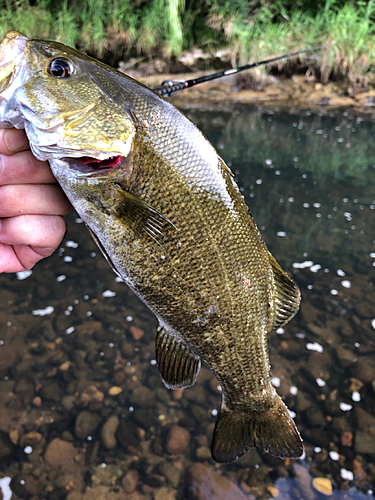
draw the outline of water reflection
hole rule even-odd
[[[285,269],[290,271],[303,292],[301,311],[286,327],[269,335],[273,382],[294,415],[306,445],[304,460],[283,462],[269,457],[262,457],[254,450],[232,466],[215,466],[210,457],[209,448],[221,391],[210,371],[204,368],[195,387],[182,391],[169,391],[163,387],[155,365],[153,336],[156,323],[152,315],[114,275],[75,215],[70,215],[68,236],[55,256],[37,265],[33,272],[1,277],[0,392],[0,477],[12,477],[13,498],[87,500],[92,498],[123,499],[246,498],[319,499],[332,492],[332,498],[372,498],[375,485],[375,319],[374,296],[375,270],[375,148],[374,144],[375,124],[371,116],[340,112],[321,114],[315,112],[235,106],[228,109],[189,112],[189,116],[203,130],[229,164],[270,249]]]

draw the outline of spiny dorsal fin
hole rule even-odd
[[[274,315],[273,319],[272,330],[276,330],[286,324],[298,311],[300,302],[300,292],[297,286],[281,268],[277,262],[271,254],[269,254],[270,263],[273,270],[275,284],[274,303]]]
[[[233,411],[222,405],[215,427],[212,445],[212,458],[219,463],[230,463],[235,461],[247,452],[252,447],[256,447],[259,452],[266,453],[278,458],[299,458],[303,453],[303,446],[301,437],[285,405],[276,393],[275,407],[265,412],[245,411]]]
[[[119,184],[115,184],[118,195],[116,199],[117,203],[114,209],[114,213],[117,218],[129,227],[141,238],[145,233],[160,245],[173,238],[179,238],[179,233],[177,229],[170,220],[157,210],[144,201],[123,189]]]
[[[184,388],[194,384],[199,372],[201,364],[200,357],[195,354],[183,344],[170,335],[162,326],[157,328],[155,340],[156,358],[160,374],[166,387],[171,389]]]

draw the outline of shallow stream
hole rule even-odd
[[[249,498],[308,499],[373,499],[375,487],[375,121],[372,115],[350,111],[315,111],[235,105],[188,111],[188,116],[201,128],[231,168],[271,252],[296,281],[302,292],[301,312],[285,327],[269,335],[273,382],[294,416],[305,443],[305,456],[300,460],[280,461],[251,451],[233,465],[220,466],[211,461],[209,449],[214,425],[221,398],[217,384],[207,367],[203,368],[194,388],[171,392],[162,385],[154,358],[155,318],[114,275],[75,213],[68,216],[68,232],[59,250],[28,273],[0,276],[0,486],[5,500],[11,490],[13,499],[50,500],[123,500],[244,499]]]

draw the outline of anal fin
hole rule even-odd
[[[167,388],[173,389],[189,387],[194,384],[198,375],[200,369],[201,363],[200,357],[195,354],[181,342],[170,335],[164,327],[158,327],[155,339],[156,361],[163,381]]]

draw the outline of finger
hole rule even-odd
[[[33,248],[28,245],[13,246],[0,243],[0,273],[14,273],[29,270],[40,260],[52,254],[56,249],[56,247],[47,248],[43,247],[41,250],[37,247]]]
[[[26,215],[21,216],[8,218],[4,219],[0,219],[0,243],[13,246],[26,245],[38,250],[38,253],[43,256],[43,249],[49,254],[51,248],[55,250],[64,236],[66,230],[66,226],[63,218],[58,216]]]
[[[70,212],[71,205],[60,187],[56,184],[42,184],[38,185],[30,184],[24,185],[10,185],[0,186],[0,217],[14,217],[22,214],[47,215],[66,215]]]
[[[8,129],[0,129],[0,153],[8,155],[21,151],[24,151],[30,149],[28,140],[24,130],[19,130],[12,128]]]
[[[39,160],[29,151],[24,151],[8,156],[4,154],[0,154],[0,185],[11,184],[22,184],[55,183],[56,181],[50,169],[48,162]]]

